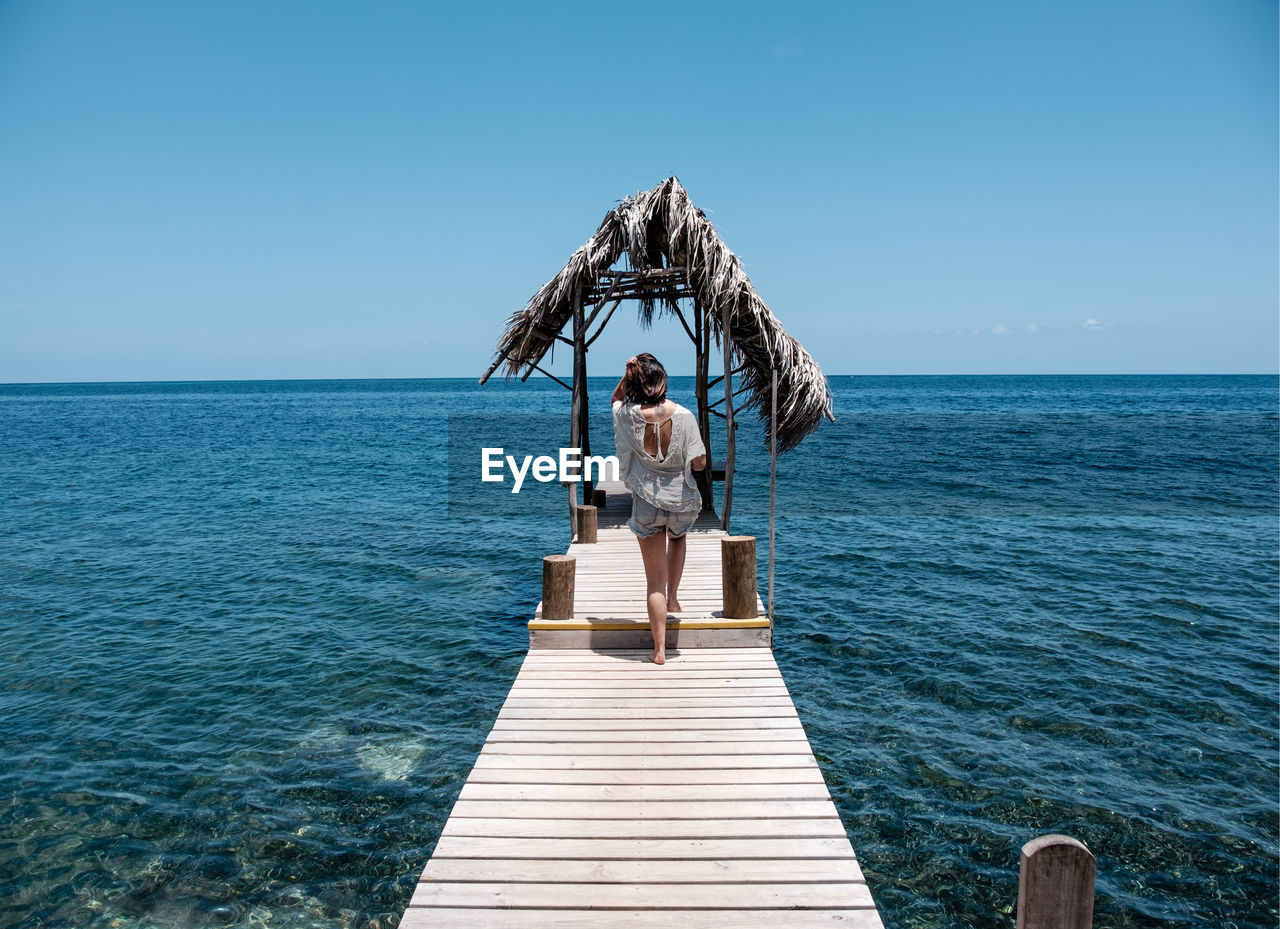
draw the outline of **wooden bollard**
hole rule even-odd
[[[1055,834],[1038,837],[1028,842],[1021,849],[1016,929],[1091,929],[1093,916],[1096,863],[1094,856],[1082,842],[1068,836]]]
[[[756,540],[754,536],[724,536],[722,540],[722,606],[724,618],[752,619],[757,617],[756,558]]]
[[[581,505],[576,508],[577,518],[577,543],[596,543],[598,539],[597,527],[598,523],[597,508],[593,505]]]
[[[573,614],[576,568],[576,559],[566,555],[550,555],[543,558],[542,593],[542,618],[551,620],[572,619]]]
[[[607,494],[605,490],[598,488],[594,488],[592,494],[591,504],[599,510],[603,510],[606,506]]]

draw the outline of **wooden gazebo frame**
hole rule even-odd
[[[479,381],[482,385],[505,363],[507,377],[519,376],[523,382],[536,370],[572,391],[570,445],[590,454],[586,355],[623,300],[639,301],[641,321],[649,325],[657,312],[676,317],[694,345],[697,422],[704,443],[710,452],[710,422],[713,415],[726,421],[722,525],[727,531],[731,517],[735,458],[735,397],[748,394],[740,409],[755,409],[782,452],[793,448],[825,418],[832,418],[830,391],[819,367],[799,343],[786,332],[755,291],[736,256],[725,246],[703,212],[693,205],[675,177],[625,200],[606,215],[596,233],[574,253],[564,268],[508,320],[491,365]],[[572,383],[566,383],[541,367],[541,362],[557,341],[570,345],[574,353]],[[699,474],[704,509],[714,509],[711,467]],[[720,346],[724,373],[710,377],[712,343]],[[710,392],[723,382],[723,396],[711,403]],[[585,501],[590,502],[592,487],[584,484]],[[613,267],[625,257],[627,269]],[[770,403],[773,388],[779,400]]]

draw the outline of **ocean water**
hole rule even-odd
[[[567,544],[564,502],[554,485],[531,487],[516,506],[490,507],[478,475],[447,454],[467,417],[509,416],[512,448],[530,440],[530,423],[567,415],[567,393],[556,384],[419,380],[0,386],[0,927],[394,926],[526,650],[525,622],[539,597],[539,558]],[[1035,835],[1061,831],[1083,839],[1098,857],[1097,926],[1273,927],[1277,924],[1278,386],[1276,377],[832,378],[838,416],[779,463],[776,655],[888,927],[1013,926],[1019,847]],[[767,537],[767,462],[754,421],[740,429],[734,529]],[[608,450],[608,378],[591,381],[597,452]],[[676,379],[672,396],[692,405],[690,379]]]

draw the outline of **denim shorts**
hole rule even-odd
[[[640,538],[650,537],[665,526],[668,533],[673,537],[682,537],[700,513],[699,509],[683,513],[675,513],[657,507],[637,495],[633,495],[632,514],[627,526]]]

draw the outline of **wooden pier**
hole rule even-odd
[[[540,927],[678,927],[685,929],[843,926],[878,929],[880,918],[769,647],[772,633],[767,618],[734,621],[720,615],[719,522],[700,521],[690,532],[680,618],[669,621],[667,665],[651,665],[640,550],[625,523],[631,500],[619,485],[605,485],[609,502],[599,517],[599,542],[569,547],[578,564],[573,620],[530,620],[530,650],[401,919],[401,927],[536,929]]]

